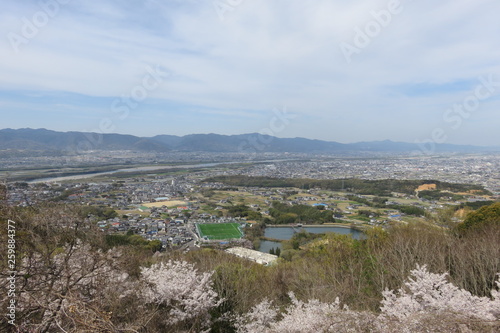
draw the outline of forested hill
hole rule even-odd
[[[292,179],[265,177],[254,177],[248,176],[236,175],[234,176],[217,176],[206,179],[205,182],[220,182],[232,186],[259,187],[291,187],[303,189],[310,189],[317,188],[325,190],[341,191],[342,190],[365,195],[375,195],[388,196],[393,192],[409,194],[415,194],[415,190],[420,186],[424,184],[436,184],[436,191],[463,192],[469,192],[474,191],[475,194],[482,195],[492,194],[480,185],[451,183],[434,180],[402,180],[390,179],[378,180],[356,179],[352,178],[348,179],[333,179],[327,180],[305,179]]]
[[[84,132],[61,132],[44,129],[37,129],[26,128],[22,129],[0,129],[0,150],[28,150],[36,152],[44,151],[51,152],[72,152],[86,150],[124,150],[165,152],[170,151],[193,152],[224,152],[257,153],[269,152],[278,153],[341,153],[364,152],[388,152],[407,153],[418,152],[423,153],[500,151],[500,147],[484,147],[448,144],[434,144],[422,147],[414,143],[394,142],[389,140],[352,143],[341,143],[333,141],[316,140],[304,138],[282,138],[256,133],[233,135],[207,134],[194,134],[182,136],[168,135],[158,135],[151,137],[140,137],[131,135]]]

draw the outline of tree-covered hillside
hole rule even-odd
[[[310,189],[317,188],[325,190],[339,191],[343,190],[364,195],[390,196],[392,192],[411,194],[415,194],[415,190],[420,186],[426,184],[436,184],[436,189],[440,191],[461,192],[467,192],[474,191],[475,194],[491,194],[480,185],[451,183],[434,180],[404,180],[390,179],[378,180],[356,179],[352,178],[348,179],[331,179],[327,180],[305,179],[280,178],[264,177],[254,177],[238,175],[232,176],[221,176],[211,177],[205,180],[207,182],[219,182],[233,186],[258,187],[292,187],[302,189]]]

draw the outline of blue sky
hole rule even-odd
[[[181,135],[199,133],[235,134],[261,132],[281,137],[302,137],[343,142],[382,140],[417,142],[429,140],[463,144],[500,145],[500,36],[500,3],[496,0],[389,1],[369,0],[152,0],[137,1],[103,0],[99,1],[61,0],[24,1],[4,0],[0,6],[0,128],[45,128],[54,130],[108,132],[148,136],[163,134]],[[276,114],[274,110],[283,110],[292,115],[280,126],[272,126]],[[452,110],[455,104],[462,105],[462,112]]]

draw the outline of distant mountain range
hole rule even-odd
[[[0,130],[0,150],[63,152],[75,152],[89,150],[129,150],[149,152],[167,152],[172,151],[195,152],[263,152],[318,153],[375,152],[409,152],[427,150],[438,153],[443,152],[475,152],[500,151],[500,147],[485,147],[443,144],[428,144],[423,148],[414,143],[394,142],[389,140],[383,141],[363,142],[346,144],[334,142],[301,138],[279,138],[255,133],[251,134],[231,135],[205,134],[195,134],[183,136],[165,135],[159,135],[152,137],[139,137],[131,135],[113,134],[104,134],[80,132],[60,132],[43,129],[4,129]]]

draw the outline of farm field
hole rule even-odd
[[[187,205],[187,202],[178,200],[171,200],[167,201],[161,201],[150,203],[146,203],[142,204],[143,206],[148,207],[160,207],[164,205],[168,207],[169,208],[180,206],[183,206]]]
[[[198,224],[197,226],[198,232],[201,238],[206,237],[211,240],[220,240],[227,239],[242,238],[243,234],[240,229],[240,225],[237,223],[214,223],[210,224]]]

